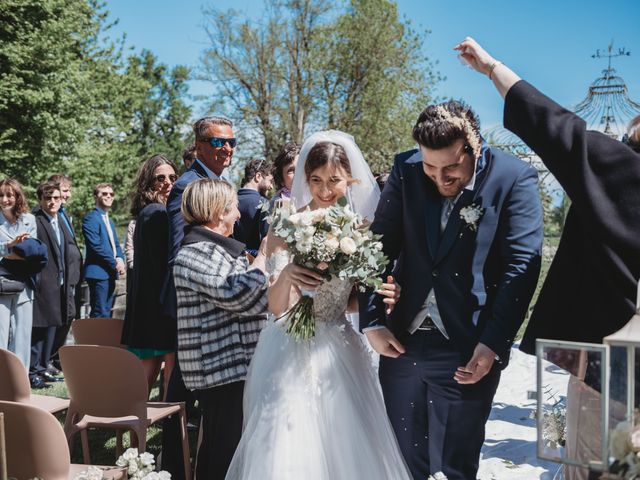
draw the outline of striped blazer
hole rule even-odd
[[[243,254],[244,245],[236,240],[219,235],[201,226],[195,226],[185,236],[174,263],[173,273],[177,297],[178,358],[185,385],[192,390],[209,388],[245,379],[248,367],[266,318],[267,298],[267,277],[260,269],[251,268]]]

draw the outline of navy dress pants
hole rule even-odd
[[[106,280],[87,279],[90,293],[90,318],[106,318],[111,317],[111,312],[114,300],[115,286],[115,278],[110,278]]]
[[[480,451],[485,437],[485,424],[490,414],[492,403],[500,378],[500,368],[496,361],[490,372],[478,383],[471,385],[460,385],[453,378],[456,369],[468,362],[470,355],[461,353],[436,329],[408,334],[399,337],[407,352],[396,359],[381,356],[379,374],[387,411],[398,440],[400,448],[414,478],[422,480],[439,471],[443,472],[449,480],[475,480],[478,468]]]

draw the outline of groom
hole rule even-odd
[[[381,354],[379,374],[387,410],[401,449],[415,479],[423,479],[441,470],[450,480],[475,480],[487,421],[502,368],[507,365],[511,344],[524,318],[539,275],[542,238],[542,213],[537,184],[537,173],[531,166],[482,142],[477,118],[470,108],[457,101],[427,107],[420,115],[413,129],[413,137],[420,148],[396,155],[393,168],[380,200],[371,229],[382,236],[382,241],[398,282],[403,288],[399,303],[388,317],[380,297],[368,292],[360,297],[360,325],[374,349]]]

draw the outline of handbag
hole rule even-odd
[[[14,279],[8,276],[0,276],[0,295],[11,295],[19,293],[23,291],[26,286],[24,282]]]

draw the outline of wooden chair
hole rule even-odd
[[[146,440],[147,428],[153,423],[176,414],[180,417],[180,433],[182,442],[185,478],[191,480],[191,470],[189,458],[189,448],[186,425],[186,413],[184,402],[175,403],[165,402],[148,402],[148,389],[144,369],[139,359],[132,353],[122,348],[92,345],[71,345],[60,348],[59,353],[70,397],[70,404],[65,423],[65,432],[70,445],[76,433],[94,427],[115,429],[119,431],[130,431],[132,443],[141,452],[146,451]],[[83,461],[89,463],[89,446],[84,435],[82,439]],[[122,452],[121,436],[117,435],[117,446],[118,455]]]
[[[71,465],[68,447],[66,442],[64,432],[57,419],[50,413],[33,406],[15,402],[0,401],[0,410],[4,415],[8,476],[21,480],[25,480],[39,477],[48,480],[70,480],[82,471],[87,469],[90,465]],[[107,479],[127,479],[125,469],[114,467],[98,467],[102,469]]]
[[[76,344],[89,345],[97,345],[118,347],[122,347],[121,340],[124,321],[120,319],[110,318],[86,318],[84,319],[77,319],[72,322],[71,328]]]
[[[30,385],[26,368],[15,354],[7,350],[0,349],[0,391],[0,400],[23,403],[35,406],[54,414],[66,410],[69,405],[69,400],[45,395],[35,395],[31,394]]]

